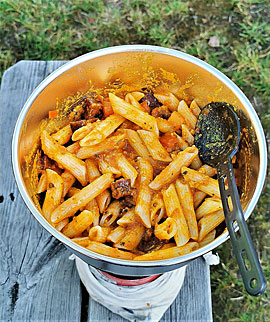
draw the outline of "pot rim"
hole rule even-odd
[[[78,57],[68,62],[54,71],[39,84],[28,98],[21,111],[17,120],[14,130],[12,142],[12,165],[16,183],[23,200],[28,208],[36,219],[47,231],[64,244],[76,252],[93,259],[122,266],[137,267],[145,267],[168,266],[189,261],[198,257],[214,249],[226,241],[230,237],[227,230],[209,244],[191,253],[174,258],[164,260],[148,261],[135,261],[119,259],[103,255],[89,250],[73,242],[67,237],[51,226],[38,210],[34,204],[25,187],[18,159],[18,147],[21,130],[25,118],[31,106],[40,93],[53,81],[60,75],[79,64],[95,58],[107,55],[127,52],[145,52],[163,54],[175,57],[184,60],[200,67],[213,75],[227,86],[239,99],[245,107],[252,122],[258,141],[260,164],[257,183],[253,196],[244,212],[245,220],[248,219],[257,203],[264,185],[267,167],[267,153],[266,142],[263,129],[258,116],[250,102],[240,88],[221,72],[214,67],[199,59],[183,52],[176,50],[157,46],[143,45],[124,45],[122,46],[108,47],[91,52]]]

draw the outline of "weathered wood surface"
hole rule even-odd
[[[85,290],[81,285],[74,263],[68,259],[70,252],[40,226],[25,206],[19,194],[13,176],[11,162],[11,145],[12,135],[16,120],[23,105],[33,90],[47,75],[64,63],[62,62],[38,62],[22,61],[6,71],[2,81],[0,99],[0,321],[124,321],[120,317],[112,313],[89,298]],[[189,264],[183,286],[175,301],[165,314],[162,321],[208,321],[212,320],[211,307],[211,296],[209,272],[209,268],[201,258]]]
[[[1,161],[0,168],[1,174],[0,191],[3,201],[0,205],[1,220],[0,229],[0,281],[1,285],[0,294],[0,320],[5,321],[40,321],[44,320],[51,321],[80,321],[81,305],[81,294],[80,281],[73,262],[68,260],[69,251],[39,225],[27,209],[20,196],[14,180],[11,165],[11,142],[13,129],[20,110],[30,94],[39,83],[51,72],[57,67],[61,65],[61,62],[20,62],[8,70],[3,77],[1,89],[0,127],[1,131],[0,140],[0,151]]]

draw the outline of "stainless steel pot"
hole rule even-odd
[[[12,159],[15,178],[20,192],[28,208],[41,225],[75,254],[89,264],[97,268],[120,275],[133,276],[145,276],[173,270],[210,251],[224,242],[229,238],[227,230],[209,244],[189,254],[176,258],[157,261],[130,261],[117,259],[101,255],[90,251],[74,243],[68,238],[59,232],[46,221],[32,200],[32,190],[23,176],[25,157],[31,149],[38,135],[41,120],[47,117],[48,111],[55,108],[56,101],[60,102],[68,96],[75,95],[78,91],[83,92],[89,89],[89,80],[96,86],[103,86],[110,81],[120,79],[128,84],[143,80],[146,71],[164,74],[164,71],[175,73],[182,84],[193,84],[183,90],[183,94],[196,99],[201,106],[205,105],[210,100],[225,101],[237,107],[241,122],[241,127],[246,129],[243,133],[240,149],[238,156],[239,164],[241,202],[246,219],[250,216],[260,196],[266,174],[267,158],[266,142],[261,124],[255,111],[248,99],[234,83],[218,70],[204,62],[187,54],[174,50],[160,47],[139,45],[130,45],[102,49],[81,56],[67,63],[48,76],[33,92],[22,109],[15,127],[12,145]]]

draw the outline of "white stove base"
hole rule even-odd
[[[135,286],[120,286],[105,276],[98,270],[90,266],[79,258],[72,254],[71,259],[76,259],[76,264],[79,275],[88,292],[92,299],[93,299],[115,313],[130,321],[159,321],[168,308],[174,301],[184,281],[186,265],[176,270],[162,274],[154,280],[146,284]]]

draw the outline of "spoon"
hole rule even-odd
[[[195,145],[198,149],[201,160],[205,163],[217,169],[217,174],[227,229],[228,229],[232,246],[240,271],[246,290],[250,295],[257,296],[262,294],[266,288],[266,281],[261,268],[243,213],[233,171],[232,160],[238,149],[240,138],[240,124],[239,119],[232,105],[222,102],[211,102],[202,109],[197,121],[195,131]],[[239,231],[234,231],[238,225]],[[224,183],[227,178],[227,185]]]

